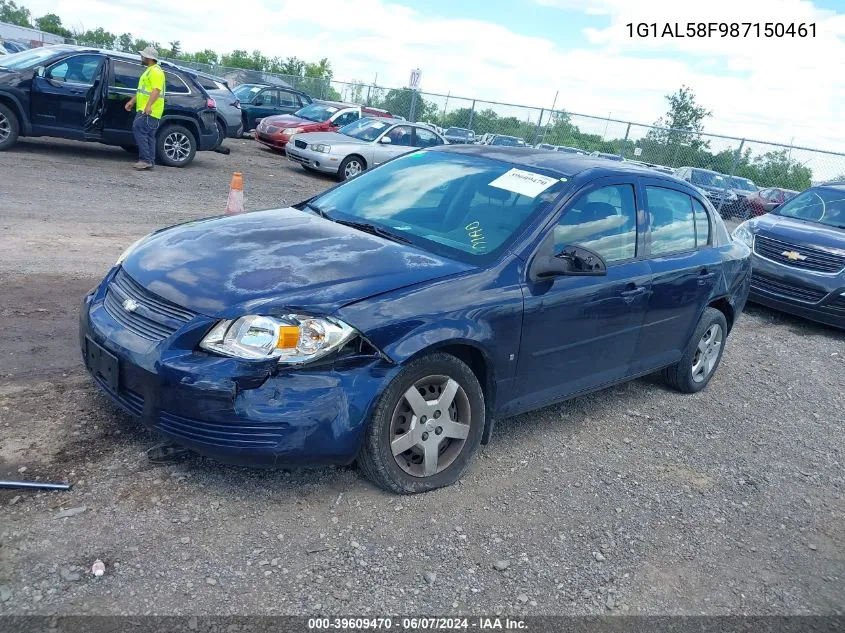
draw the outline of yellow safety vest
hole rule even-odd
[[[140,77],[137,91],[136,102],[136,107],[137,111],[142,112],[145,108],[151,94],[154,89],[158,89],[160,92],[159,96],[152,106],[151,113],[151,117],[159,119],[162,117],[164,108],[165,88],[165,73],[157,63],[148,67]]]

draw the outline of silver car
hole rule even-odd
[[[296,135],[285,145],[287,158],[302,165],[307,169],[336,175],[340,181],[353,177],[370,167],[376,166],[393,158],[416,149],[441,145],[448,143],[443,137],[426,126],[392,118],[380,117],[367,117],[351,123],[335,132],[315,132]]]
[[[241,138],[244,132],[242,114],[239,101],[230,89],[226,80],[191,69],[184,70],[193,76],[198,82],[215,101],[217,113],[218,141],[218,148],[225,138]]]

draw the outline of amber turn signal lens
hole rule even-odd
[[[276,347],[282,349],[291,349],[296,348],[299,341],[299,337],[300,335],[298,326],[279,326],[279,335],[277,345]]]

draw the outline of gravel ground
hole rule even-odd
[[[704,393],[684,397],[651,377],[502,422],[472,470],[458,486],[402,499],[377,490],[350,468],[295,471],[240,469],[195,456],[167,466],[149,464],[143,452],[155,439],[106,402],[83,371],[75,332],[78,303],[125,246],[156,227],[223,211],[231,171],[244,172],[248,209],[285,205],[329,186],[331,179],[310,175],[250,141],[229,141],[232,155],[200,154],[192,167],[137,174],[128,168],[133,158],[117,148],[27,139],[14,151],[0,154],[0,313],[4,324],[0,358],[0,477],[69,480],[73,492],[39,493],[0,490],[0,614],[458,614],[842,614],[845,593],[844,406],[845,335],[752,305],[730,337],[719,372]],[[88,572],[97,557],[105,561],[106,575],[97,579]]]

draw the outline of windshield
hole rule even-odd
[[[569,185],[565,180],[544,170],[519,168],[510,163],[476,156],[434,151],[418,151],[398,158],[363,174],[319,196],[312,201],[334,219],[369,223],[406,238],[420,248],[472,264],[480,264],[493,259],[512,242],[529,220],[549,207]]]
[[[702,186],[723,188],[727,186],[727,182],[722,175],[712,172],[693,169],[691,176],[691,183],[697,185]]]
[[[265,86],[261,85],[249,85],[247,84],[236,87],[233,92],[239,100],[245,103],[249,103]]]
[[[329,120],[334,113],[338,112],[339,108],[334,106],[320,103],[312,103],[300,109],[294,113],[294,115],[303,119],[318,122],[324,122]]]
[[[469,130],[461,128],[450,127],[445,131],[444,135],[459,137],[465,137],[463,138],[469,137],[470,133]]]
[[[807,221],[845,229],[845,191],[834,189],[813,189],[799,194],[773,211],[772,213],[786,217],[795,218]]]
[[[525,144],[523,140],[514,137],[504,136],[497,136],[491,141],[490,145],[509,146],[524,146]]]
[[[18,70],[31,68],[40,64],[59,53],[67,51],[62,49],[58,49],[51,47],[42,47],[28,50],[18,53],[3,56],[0,60],[0,66],[5,68]]]
[[[751,181],[747,179],[738,177],[730,177],[729,180],[730,186],[734,189],[742,191],[754,192],[758,191],[756,185]]]
[[[364,141],[373,141],[387,129],[391,125],[378,119],[364,118],[347,125],[339,129],[338,132],[347,136]]]

